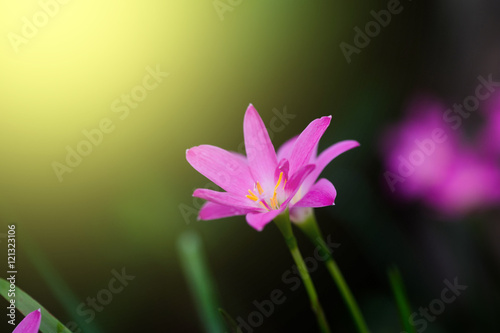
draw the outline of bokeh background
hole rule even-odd
[[[44,22],[40,1],[0,2],[0,205],[2,268],[5,264],[7,224],[17,225],[17,285],[35,298],[64,323],[80,320],[79,328],[85,332],[204,332],[179,258],[178,239],[186,230],[199,234],[220,305],[233,316],[246,318],[255,308],[253,301],[267,299],[274,288],[288,290],[281,275],[293,265],[278,229],[272,224],[259,233],[248,226],[243,217],[197,222],[195,213],[202,202],[191,197],[193,189],[207,186],[207,181],[185,161],[185,149],[201,144],[211,144],[230,150],[241,150],[243,114],[249,103],[253,103],[267,125],[278,112],[291,114],[289,122],[271,135],[276,147],[301,131],[313,118],[332,114],[332,123],[320,143],[320,150],[340,140],[357,139],[362,146],[339,157],[323,173],[338,188],[336,206],[315,210],[323,232],[341,245],[334,254],[374,333],[402,331],[386,273],[390,264],[400,268],[414,312],[440,297],[444,279],[457,280],[469,287],[424,329],[428,332],[495,332],[500,296],[500,261],[498,204],[454,214],[443,214],[420,199],[406,200],[397,191],[392,194],[385,179],[387,150],[383,143],[389,129],[405,121],[409,103],[421,92],[435,96],[447,109],[474,93],[478,75],[499,79],[499,4],[494,1],[401,1],[401,13],[392,15],[390,23],[347,61],[340,46],[342,42],[354,45],[355,31],[374,19],[370,11],[387,10],[387,1],[205,1],[193,3],[182,1],[71,1],[65,4],[49,0],[51,16]],[[285,294],[287,299],[255,332],[311,332],[317,328],[303,288]],[[326,270],[321,266],[312,275],[334,332],[354,332],[352,320]],[[136,277],[88,324],[75,308],[107,286],[115,269]],[[93,131],[107,117],[114,126],[78,165],[58,178],[53,163],[66,164],[68,149],[75,149],[85,138],[83,131]],[[127,118],[112,105],[142,83],[150,68],[166,73],[140,103],[130,107]],[[464,141],[471,140],[489,119],[477,111],[463,122]],[[299,243],[306,255],[314,250],[299,233]]]

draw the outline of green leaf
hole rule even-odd
[[[43,333],[73,333],[68,329],[53,316],[42,306],[21,289],[16,286],[15,297],[16,302],[15,303],[17,309],[25,316],[30,313],[38,309],[41,309],[42,318],[41,322],[40,329]],[[0,294],[8,301],[11,299],[8,296],[10,285],[10,283],[4,279],[0,278]]]
[[[201,239],[197,233],[191,231],[187,231],[180,236],[178,242],[178,248],[181,264],[192,296],[195,303],[200,320],[207,333],[219,333],[223,331],[224,326],[217,310],[219,307],[219,302],[217,298],[215,284],[212,278],[205,255]]]
[[[33,266],[37,269],[41,276],[41,280],[45,281],[49,289],[54,296],[61,304],[73,321],[77,323],[79,329],[88,333],[102,333],[102,330],[98,326],[95,321],[86,322],[83,317],[76,312],[76,310],[81,303],[76,294],[72,290],[66,281],[61,276],[56,269],[33,240],[25,235],[24,249]]]
[[[409,320],[411,315],[411,308],[408,301],[403,282],[401,275],[397,267],[394,266],[388,269],[388,273],[389,279],[391,286],[397,305],[400,316],[401,321],[404,329],[407,333],[416,333],[415,327],[411,324]]]

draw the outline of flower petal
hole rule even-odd
[[[283,159],[289,159],[290,156],[294,145],[298,137],[299,136],[294,136],[296,137],[291,138],[281,145],[277,152],[277,160],[279,161]]]
[[[275,151],[266,128],[260,116],[252,104],[250,104],[245,114],[244,121],[244,134],[245,148],[249,167],[255,181],[259,181],[261,185],[269,186],[273,186],[274,174],[277,164],[277,160]]]
[[[299,136],[295,136],[287,141],[283,144],[280,147],[277,152],[277,157],[278,161],[282,161],[283,159],[287,159],[288,160],[292,154],[292,150],[295,143],[298,137]],[[317,157],[317,155],[319,140],[318,142],[315,146],[311,155],[308,163],[312,164],[313,163],[314,163]]]
[[[287,159],[282,159],[279,163],[275,171],[274,180],[276,182],[277,182],[279,178],[281,173],[283,173],[283,176],[286,181],[288,179],[289,171],[289,163]]]
[[[304,166],[292,176],[290,180],[289,179],[285,186],[285,191],[290,200],[296,194],[306,177],[310,175],[311,172],[315,169],[315,165],[313,164],[309,164]]]
[[[14,333],[38,333],[41,320],[41,313],[40,309],[37,310],[32,312],[27,315],[18,325],[13,332]]]
[[[233,206],[229,206],[223,205],[208,201],[204,204],[199,213],[199,220],[210,220],[217,219],[234,216],[243,215],[247,214],[253,211],[248,209],[242,208],[238,208]]]
[[[261,213],[250,213],[246,215],[246,219],[248,224],[258,231],[262,231],[264,227],[276,217],[284,211],[286,207],[286,205],[282,205],[280,209],[276,210],[272,210],[267,212]]]
[[[241,155],[210,145],[202,145],[186,150],[186,160],[199,172],[226,191],[238,194],[244,194],[249,189],[254,188],[254,182],[247,165]]]
[[[336,197],[337,192],[334,186],[329,180],[322,178],[315,184],[309,190],[297,203],[293,204],[293,207],[322,207],[327,206],[334,205],[334,201]]]
[[[308,176],[304,183],[304,189],[307,190],[314,184],[326,166],[335,158],[341,154],[360,145],[357,141],[351,140],[344,140],[333,145],[328,148],[321,153],[315,162],[316,166],[315,170]]]
[[[326,129],[329,125],[331,120],[331,116],[314,119],[299,136],[294,145],[289,159],[290,163],[290,171],[292,175],[294,173],[304,165],[310,161],[311,157],[315,153],[315,148]]]
[[[240,153],[231,151],[227,151],[231,154],[236,157],[236,158],[242,160],[240,161],[246,165],[249,165],[247,164],[247,160],[246,156]]]
[[[249,199],[244,196],[235,195],[231,193],[227,192],[223,192],[215,191],[208,189],[196,189],[193,194],[194,197],[196,197],[219,204],[227,206],[231,206],[237,208],[241,208],[254,210],[258,210],[258,207]]]

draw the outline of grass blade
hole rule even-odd
[[[408,301],[404,286],[401,275],[399,271],[396,266],[394,266],[388,269],[388,273],[389,279],[391,286],[397,305],[400,316],[401,321],[404,329],[407,333],[416,333],[415,327],[410,323],[409,319],[411,315],[411,308]]]
[[[53,316],[42,306],[25,292],[17,286],[16,287],[15,304],[17,309],[25,316],[31,312],[41,308],[42,317],[40,329],[43,333],[73,333],[68,329],[60,322]],[[0,294],[7,300],[11,300],[8,296],[10,285],[10,283],[4,279],[0,278]]]
[[[214,284],[203,252],[201,239],[195,232],[186,232],[180,236],[178,243],[178,249],[185,277],[187,280],[193,298],[195,302],[200,319],[207,333],[219,333],[225,331],[218,311],[218,302],[216,297]]]
[[[66,311],[66,312],[77,324],[81,330],[90,333],[102,333],[102,332],[94,321],[87,323],[82,317],[77,314],[76,310],[82,302],[71,289],[69,285],[64,280],[43,253],[33,241],[26,237],[24,249],[28,257],[48,286],[51,291]]]
[[[222,308],[218,308],[219,312],[228,326],[229,326],[230,330],[231,333],[242,333],[241,329],[239,328],[237,323],[232,317],[232,316],[223,309]]]

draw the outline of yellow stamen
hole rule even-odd
[[[278,205],[276,197],[276,191],[273,196],[270,200],[271,204],[272,207],[276,209]]]
[[[276,196],[277,196],[277,190],[282,180],[283,174],[283,172],[280,172],[279,178],[274,190],[273,196],[270,200],[272,209],[273,208],[276,209],[278,208],[278,204]]]
[[[259,200],[257,196],[250,190],[247,191],[251,194],[250,195],[246,195],[246,197],[253,201],[255,201],[255,202]]]
[[[277,204],[276,199],[274,196],[270,199],[271,207],[275,209],[277,208]]]
[[[259,182],[257,180],[256,186],[260,195],[262,195],[264,192]]]
[[[279,178],[277,183],[275,187],[275,191],[274,189],[275,193],[278,188],[282,180],[283,174],[283,172],[280,172]]]
[[[273,195],[270,199],[270,204],[269,206],[267,202],[261,200],[252,190],[248,190],[249,194],[250,195],[246,195],[247,198],[255,202],[257,202],[263,207],[268,210],[273,209],[278,209],[279,207],[279,203],[277,197],[277,191],[282,181],[284,182],[283,189],[285,186],[287,181],[286,179],[283,181],[283,172],[280,172],[279,178],[275,186]],[[265,193],[262,187],[258,181],[255,186],[258,192],[259,196],[261,196]]]

